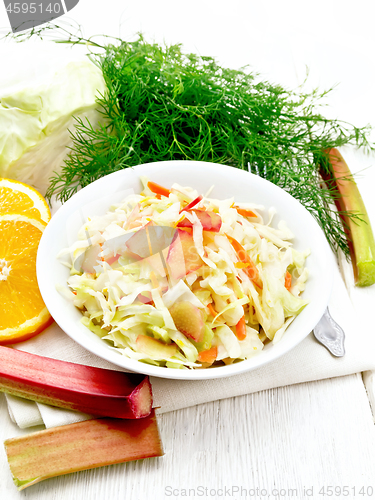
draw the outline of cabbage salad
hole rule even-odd
[[[131,194],[120,203],[112,206],[105,215],[89,218],[79,232],[77,240],[71,247],[60,252],[59,257],[71,268],[67,287],[59,288],[82,313],[82,323],[112,347],[129,358],[158,366],[180,369],[204,368],[237,362],[259,354],[267,341],[278,342],[288,326],[308,303],[300,296],[309,275],[304,263],[310,251],[298,252],[292,246],[293,234],[282,220],[276,228],[271,225],[276,211],[248,202],[238,203],[232,198],[221,200],[210,198],[210,192],[203,196],[193,189],[175,184],[169,189],[141,177],[144,190],[139,194]]]

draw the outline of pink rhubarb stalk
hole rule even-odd
[[[125,420],[109,418],[94,419],[49,429],[6,440],[4,444],[13,480],[18,489],[22,490],[45,479],[70,473],[108,465],[146,458],[162,456],[163,450],[154,411],[148,417],[138,420]]]
[[[152,394],[150,381],[145,375],[129,374],[117,371],[86,366],[48,358],[5,347],[0,346],[0,391],[39,402],[55,406],[79,411],[95,415],[129,419],[133,419],[145,417],[150,414],[152,406]]]

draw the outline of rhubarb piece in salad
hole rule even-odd
[[[100,418],[52,428],[6,440],[4,444],[13,480],[19,491],[46,479],[74,472],[136,460],[160,456],[164,453],[155,415],[153,411],[149,416],[139,420],[126,420],[110,418]]]
[[[84,272],[91,273],[95,273],[95,268],[98,264],[98,260],[100,260],[100,257],[101,249],[99,245],[93,245],[88,248],[82,256],[81,270]]]
[[[187,301],[182,301],[174,304],[169,311],[176,327],[181,333],[199,343],[203,340],[205,328],[203,314],[199,308]]]
[[[178,350],[176,344],[166,344],[158,340],[148,336],[144,335],[138,335],[136,342],[138,347],[140,351],[145,354],[152,359],[161,360],[170,358],[176,355]]]
[[[144,417],[150,414],[152,406],[152,396],[151,385],[147,376],[87,366],[44,357],[13,349],[0,346],[0,391],[42,403],[95,415],[129,419],[136,419]]]
[[[336,205],[341,212],[346,212],[357,215],[359,218],[348,217],[342,216],[345,226],[353,268],[355,282],[357,286],[369,286],[375,283],[375,243],[370,221],[363,200],[346,162],[340,153],[335,147],[327,151],[329,163],[332,168],[328,170],[321,167],[321,173],[323,178],[330,187],[336,186],[340,196],[335,199]]]
[[[192,234],[188,231],[177,229],[175,236],[171,243],[166,261],[169,267],[171,275],[174,279],[181,279],[191,272],[198,270],[203,264],[203,262],[196,248]]]
[[[198,195],[194,200],[189,203],[183,208],[180,211],[181,214],[184,211],[186,211],[190,210],[197,205],[203,200],[203,196],[202,195]]]
[[[192,210],[192,213],[196,215],[198,219],[202,226],[203,230],[215,232],[219,232],[222,224],[221,216],[216,213],[211,211],[197,210]],[[185,217],[183,220],[178,223],[178,227],[191,228],[193,227],[193,223],[189,219]],[[184,211],[188,210],[185,207]]]

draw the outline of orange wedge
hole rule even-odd
[[[43,197],[40,193],[30,186],[21,182],[9,179],[0,178],[0,214],[10,213],[23,215],[46,223],[50,221],[51,215],[48,205]]]
[[[46,224],[36,219],[17,214],[5,214],[0,216],[0,302],[2,310],[0,316],[0,344],[8,344],[23,341],[37,334],[53,321],[43,301],[38,287],[36,275],[36,257],[38,245]]]

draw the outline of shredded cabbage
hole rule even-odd
[[[68,280],[68,288],[58,288],[83,314],[82,323],[105,342],[129,358],[159,366],[177,369],[193,369],[236,362],[253,357],[261,352],[267,341],[279,342],[289,325],[309,302],[300,296],[309,277],[305,263],[310,251],[298,252],[292,246],[293,235],[284,221],[280,221],[277,228],[272,227],[275,209],[264,212],[264,208],[247,202],[235,204],[234,199],[218,200],[204,197],[188,210],[183,209],[199,196],[194,189],[173,184],[168,196],[152,192],[157,189],[142,178],[144,189],[139,195],[132,194],[110,208],[106,214],[89,218],[78,233],[76,242],[58,255],[65,266],[70,257],[71,275]],[[188,303],[186,317],[178,322],[172,313],[176,303],[182,312]],[[214,361],[207,362],[207,352],[215,357]]]

